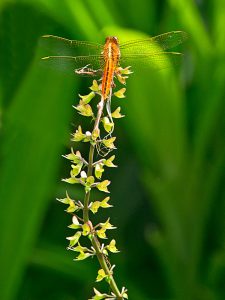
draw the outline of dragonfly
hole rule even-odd
[[[42,38],[42,42],[53,54],[42,58],[51,65],[64,68],[67,72],[93,76],[101,74],[101,97],[106,101],[110,96],[110,92],[114,83],[113,79],[122,65],[131,66],[132,70],[139,69],[143,67],[149,67],[156,70],[166,68],[171,66],[171,62],[175,64],[179,61],[182,56],[182,54],[178,52],[170,52],[166,51],[184,42],[188,37],[187,33],[180,31],[172,31],[163,34],[142,39],[132,40],[120,43],[117,37],[111,36],[107,37],[104,44],[100,44],[86,41],[72,40],[52,35],[44,35]]]

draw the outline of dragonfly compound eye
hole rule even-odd
[[[116,43],[120,42],[119,41],[117,37],[112,37],[112,40]]]

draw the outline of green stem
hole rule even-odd
[[[105,274],[109,275],[110,279],[110,280],[109,284],[111,288],[115,295],[116,295],[117,299],[122,300],[123,298],[121,295],[116,283],[114,279],[112,274],[111,273],[106,261],[105,257],[101,251],[100,248],[100,244],[95,234],[92,239],[92,244],[96,252],[96,255],[100,264],[102,269],[104,270]]]
[[[89,208],[88,208],[90,196],[90,191],[85,194],[84,203],[83,215],[84,223],[87,223],[89,220]],[[92,144],[91,143],[89,153],[88,168],[87,175],[88,177],[92,175],[93,166],[94,150],[95,146]]]
[[[96,255],[98,260],[101,267],[107,275],[108,275],[110,279],[109,284],[113,292],[116,296],[118,300],[123,300],[123,298],[121,295],[117,285],[113,277],[107,264],[106,258],[105,257],[101,250],[100,244],[98,239],[96,235],[94,234],[91,240],[93,246],[96,252]],[[88,208],[90,197],[90,191],[85,194],[84,202],[83,215],[84,223],[88,223],[91,224],[91,223],[89,219],[89,208]],[[88,164],[87,176],[92,176],[94,155],[95,145],[91,143],[90,146]],[[101,98],[101,99],[97,107],[98,107],[97,117],[96,118],[93,131],[97,129],[98,131],[100,120],[102,115],[105,102],[103,98]]]

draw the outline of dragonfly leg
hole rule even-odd
[[[112,79],[111,88],[115,88],[116,86],[115,81],[114,83],[114,79],[113,81]]]
[[[102,74],[102,70],[101,69],[95,70],[89,67],[91,65],[89,64],[81,68],[77,69],[75,69],[75,73],[79,75],[83,75],[86,76],[84,75],[91,76],[96,76],[100,74]]]

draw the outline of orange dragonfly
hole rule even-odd
[[[109,97],[110,91],[113,84],[113,79],[120,65],[132,66],[132,68],[138,67],[139,68],[147,66],[154,69],[160,69],[169,67],[171,65],[171,61],[176,64],[179,61],[182,54],[177,52],[165,52],[165,50],[172,48],[180,44],[187,39],[187,34],[182,31],[173,31],[156,36],[143,39],[129,41],[119,44],[118,37],[107,37],[104,45],[85,41],[71,40],[56,36],[50,35],[44,35],[42,41],[46,47],[53,51],[53,55],[42,57],[51,65],[63,67],[66,71],[86,75],[95,75],[101,73],[102,75],[102,96],[105,101]]]

